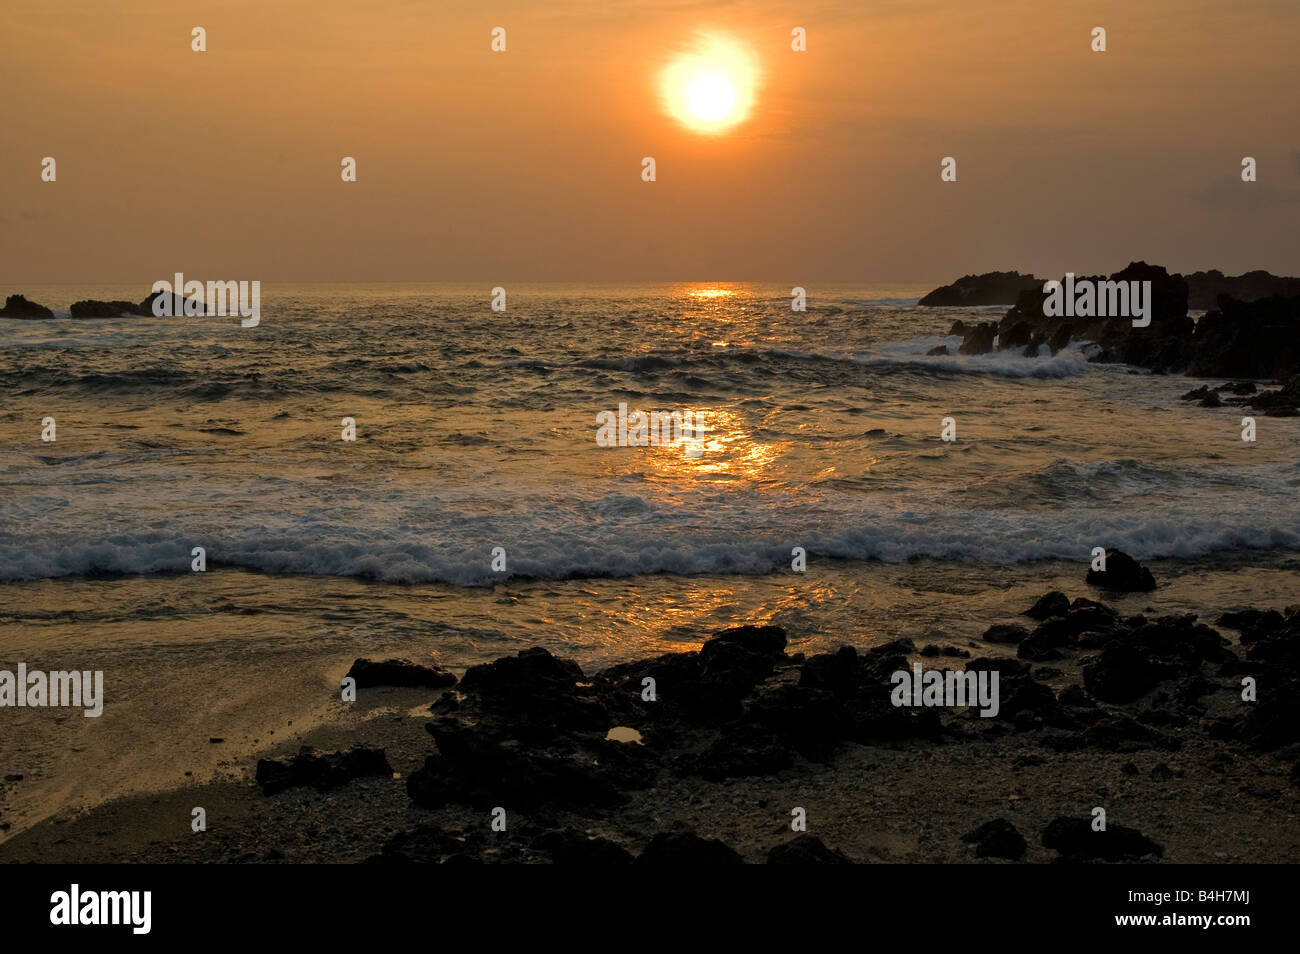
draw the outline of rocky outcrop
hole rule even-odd
[[[1007,272],[991,272],[978,275],[966,275],[949,285],[942,286],[928,293],[917,303],[922,306],[977,306],[1008,305],[1016,302],[1020,293],[1035,287],[1041,287],[1042,281],[1033,276],[1011,271]]]
[[[1032,356],[1053,355],[1072,342],[1090,342],[1097,345],[1089,360],[1133,365],[1159,373],[1178,373],[1192,376],[1289,380],[1300,374],[1300,297],[1292,285],[1300,280],[1257,277],[1249,281],[1224,280],[1217,285],[1250,293],[1273,288],[1279,293],[1243,300],[1220,294],[1207,314],[1196,321],[1187,314],[1192,296],[1187,279],[1158,266],[1136,262],[1109,276],[1087,276],[1074,279],[1076,289],[1084,282],[1151,282],[1150,323],[1143,327],[1133,327],[1133,315],[1073,316],[1043,314],[1049,296],[1040,283],[1024,288],[1002,319],[990,330],[986,324],[955,323],[949,334],[963,336],[960,354],[983,354],[993,349],[1016,349]],[[1288,415],[1300,408],[1291,392],[1275,398],[1262,397],[1261,409],[1270,414]],[[1197,398],[1206,408],[1223,405],[1222,387]],[[1243,382],[1233,396],[1245,396],[1250,382]]]
[[[3,308],[0,308],[0,317],[4,317],[20,319],[49,319],[54,317],[53,311],[45,306],[30,301],[20,294],[8,296]]]
[[[1218,270],[1195,272],[1182,276],[1188,288],[1188,307],[1193,310],[1206,311],[1217,307],[1220,297],[1229,297],[1242,303],[1275,296],[1292,297],[1300,296],[1300,278],[1274,275],[1264,270],[1251,271],[1238,276],[1227,276]],[[1042,287],[1043,280],[1014,271],[965,275],[951,284],[934,289],[917,302],[922,306],[972,306],[1011,305],[1017,302],[1021,293]]]
[[[1184,276],[1189,288],[1189,308],[1196,310],[1208,310],[1216,307],[1221,296],[1230,297],[1243,303],[1274,296],[1293,297],[1300,296],[1300,278],[1277,276],[1262,270],[1251,271],[1238,276],[1227,276],[1217,270],[1195,272]]]
[[[1199,377],[1238,377],[1262,379],[1287,377],[1300,371],[1300,296],[1289,298],[1274,296],[1251,302],[1243,302],[1225,297],[1218,300],[1217,307],[1197,321],[1185,373]]]
[[[123,301],[112,301],[82,300],[72,304],[70,310],[71,318],[78,319],[113,318],[125,316],[143,316],[149,313],[144,310],[142,304]]]

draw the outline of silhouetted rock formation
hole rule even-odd
[[[0,316],[21,319],[46,319],[53,318],[54,314],[51,309],[28,300],[21,294],[9,296],[4,306],[0,311]]]
[[[1196,321],[1188,315],[1189,290],[1185,278],[1140,261],[1106,278],[1101,275],[1075,278],[1076,288],[1084,282],[1150,282],[1149,325],[1134,328],[1132,315],[1076,317],[1043,314],[1048,295],[1040,285],[1023,291],[998,324],[954,322],[949,334],[963,336],[961,354],[983,354],[993,349],[1022,349],[1031,356],[1057,352],[1071,342],[1091,342],[1099,346],[1089,360],[1135,365],[1160,373],[1178,373],[1192,376],[1289,380],[1300,373],[1300,297],[1268,297],[1246,302],[1221,296],[1217,307]],[[1300,405],[1295,389],[1261,395],[1248,403],[1272,414],[1291,415]],[[1196,395],[1207,408],[1223,405],[1222,395],[1208,392]],[[1253,385],[1244,382],[1228,389],[1234,396],[1250,395]]]
[[[1217,306],[1220,296],[1226,296],[1242,302],[1248,302],[1272,296],[1294,297],[1300,296],[1300,278],[1277,276],[1262,270],[1251,271],[1238,276],[1226,276],[1218,270],[1193,272],[1185,276],[1189,289],[1189,308],[1196,310],[1209,310]]]
[[[1266,271],[1256,270],[1237,276],[1226,276],[1218,270],[1197,271],[1182,277],[1188,286],[1188,307],[1193,310],[1207,311],[1216,307],[1221,296],[1227,296],[1241,302],[1249,302],[1273,296],[1292,297],[1300,296],[1300,278],[1274,275]],[[935,289],[919,300],[920,306],[968,306],[1011,305],[1017,302],[1022,292],[1040,288],[1044,281],[1033,276],[1011,271],[967,275],[950,284]]]
[[[1012,272],[992,272],[979,275],[966,275],[949,285],[941,286],[926,295],[917,303],[922,306],[979,306],[1011,304],[1017,300],[1020,293],[1042,285],[1042,281],[1033,276]]]
[[[110,301],[84,300],[73,303],[70,309],[71,318],[78,319],[113,318],[128,315],[137,315],[142,316],[148,314],[140,304],[123,301]]]

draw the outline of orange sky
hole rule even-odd
[[[972,271],[1015,267],[1042,275],[1110,271],[1140,257],[1182,270],[1211,267],[1300,273],[1300,5],[1292,0],[987,0],[864,0],[710,3],[687,0],[464,0],[196,0],[7,0],[0,35],[0,281],[152,283],[179,270],[196,277],[288,281],[760,280],[808,285],[817,282],[941,282]],[[661,65],[699,28],[726,33],[749,47],[765,75],[752,119],[724,137],[699,137],[662,113],[655,83]],[[1257,158],[1260,182],[1240,182],[1241,156]],[[958,158],[958,182],[939,182],[941,157]],[[340,181],[341,157],[358,158],[358,183]],[[489,52],[491,27],[507,28],[508,52]],[[1089,31],[1107,27],[1109,52],[1091,53]],[[790,51],[790,27],[807,28],[808,52]],[[208,52],[190,51],[191,27],[207,28]],[[641,182],[640,159],[657,158],[658,182]],[[40,181],[40,160],[56,157],[58,182]]]

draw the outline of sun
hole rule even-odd
[[[747,119],[753,107],[758,83],[758,72],[753,59],[742,46],[731,39],[718,34],[697,34],[692,46],[667,65],[660,76],[660,91],[665,111],[689,130],[704,134],[717,134],[725,132]]]

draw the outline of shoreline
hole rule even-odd
[[[1023,618],[1024,633],[962,640],[929,650],[924,637],[841,654],[792,652],[780,630],[749,627],[683,652],[634,660],[585,674],[542,649],[475,666],[451,689],[360,687],[357,703],[332,705],[327,718],[263,753],[286,764],[303,744],[323,753],[381,748],[395,776],[360,776],[321,792],[303,785],[266,795],[255,785],[256,759],[237,756],[212,781],[119,797],[82,812],[62,812],[0,842],[0,861],[225,861],[352,862],[370,860],[540,861],[625,860],[641,856],[657,834],[678,833],[654,849],[690,861],[716,838],[751,863],[794,838],[789,812],[805,808],[808,833],[852,861],[974,861],[976,848],[961,838],[997,818],[1007,819],[1027,843],[1022,860],[1046,862],[1063,854],[1040,843],[1056,818],[1088,819],[1092,807],[1105,806],[1111,826],[1134,829],[1160,846],[1165,862],[1290,861],[1300,849],[1295,723],[1266,751],[1252,746],[1238,683],[1253,672],[1262,694],[1294,678],[1300,616],[1267,638],[1203,620],[1228,639],[1221,648],[1186,618],[1160,617],[1168,631],[1130,626],[1136,616],[1100,610],[1113,600],[1080,582],[1066,591],[1078,605],[1044,621]],[[1003,711],[993,720],[956,710],[925,710],[909,719],[880,704],[881,681],[890,667],[909,668],[917,661],[930,668],[995,665],[1002,674]],[[1131,702],[1100,701],[1091,694],[1101,657],[1126,641],[1158,671],[1156,684]],[[637,700],[642,675],[656,672],[661,694],[676,684],[678,701],[657,710]],[[642,743],[606,741],[603,733],[618,724],[636,728]],[[208,831],[190,832],[192,807],[207,809]],[[506,807],[507,832],[491,831],[491,808]],[[1230,848],[1214,835],[1230,824],[1236,833]],[[804,840],[797,852],[830,860]],[[1016,646],[1033,632],[1029,654]]]

